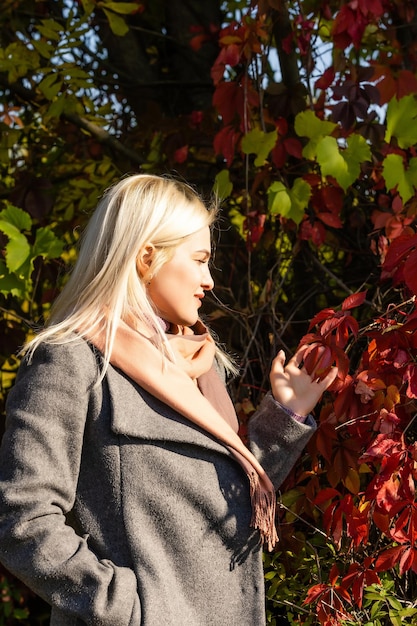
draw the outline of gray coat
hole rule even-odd
[[[23,363],[8,401],[6,431],[0,452],[0,561],[52,606],[51,624],[55,626],[95,625],[104,626],[259,626],[265,623],[262,563],[258,533],[249,527],[251,511],[247,476],[228,450],[219,442],[143,390],[122,373],[111,366],[101,384],[96,385],[99,359],[85,342],[62,346],[42,346],[36,350],[32,364]],[[277,486],[282,482],[314,430],[314,420],[301,425],[280,410],[269,394],[251,421],[251,447]]]

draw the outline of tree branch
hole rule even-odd
[[[141,165],[145,162],[145,159],[136,152],[123,145],[118,139],[114,137],[101,127],[85,118],[75,113],[65,113],[60,116],[63,119],[90,133],[98,142],[105,145],[126,157],[136,164]]]
[[[113,150],[126,157],[134,163],[141,166],[146,160],[136,152],[126,147],[115,137],[109,133],[99,125],[76,113],[61,113],[61,119],[71,123],[90,134],[100,143],[107,146]],[[14,93],[22,100],[26,103],[31,103],[36,106],[37,104],[37,93],[33,90],[29,89],[18,83],[10,84],[4,77],[0,75],[0,85]]]
[[[289,89],[299,84],[300,80],[297,58],[297,55],[292,45],[291,52],[288,54],[283,48],[282,43],[284,39],[292,33],[291,23],[286,2],[282,2],[279,10],[272,11],[273,35],[275,42],[279,59],[283,84]]]

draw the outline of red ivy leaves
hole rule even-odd
[[[251,59],[254,54],[262,53],[262,41],[267,41],[267,36],[262,19],[252,19],[247,16],[242,23],[233,22],[223,29],[220,33],[218,42],[221,48],[220,52],[212,68],[211,74],[214,84],[218,85],[223,78],[224,73],[226,66],[235,67],[242,62]]]
[[[404,282],[413,294],[417,295],[417,234],[411,234],[406,232],[392,241],[385,258],[382,268],[382,278],[392,277],[394,284],[398,284]]]
[[[371,569],[374,559],[371,557],[366,557],[362,563],[355,562],[350,565],[348,573],[343,579],[341,584],[347,589],[352,588],[352,595],[354,598],[358,607],[361,608],[364,589],[372,584],[378,584],[381,582],[377,572],[373,569]]]
[[[348,592],[342,585],[338,584],[339,575],[339,570],[336,564],[332,567],[329,577],[329,584],[320,583],[311,587],[308,591],[305,599],[304,604],[316,603],[317,616],[323,626],[338,626],[343,619],[349,619],[350,615],[346,611],[344,607],[344,602],[351,604],[351,598]]]
[[[214,149],[216,154],[221,154],[225,159],[227,165],[230,166],[234,158],[235,152],[235,147],[241,136],[241,133],[236,131],[233,126],[224,126],[216,135],[214,139]]]
[[[361,292],[350,296],[343,301],[341,310],[337,311],[331,308],[322,309],[311,321],[308,330],[312,330],[314,326],[318,327],[317,332],[305,335],[300,342],[300,346],[305,345],[309,346],[304,356],[304,364],[309,373],[316,371],[319,378],[324,378],[334,363],[337,365],[339,371],[338,376],[339,382],[344,380],[348,373],[349,360],[344,350],[351,336],[356,337],[359,329],[358,322],[351,314],[351,309],[360,305],[364,302],[367,292]]]
[[[398,564],[399,568],[399,572],[400,576],[410,569],[416,573],[417,573],[417,551],[413,546],[407,545],[400,545],[389,548],[381,553],[376,560],[376,566],[380,572],[395,568]]]
[[[394,65],[396,63],[400,65],[398,58],[394,54],[394,61],[389,58],[384,58],[385,64],[374,64],[374,80],[378,82],[377,87],[380,94],[380,105],[387,104],[391,99],[395,97],[399,99],[409,94],[417,92],[417,77],[409,70],[396,68]],[[390,65],[394,66],[391,70]]]
[[[360,46],[365,29],[368,25],[382,16],[384,11],[384,4],[383,0],[352,0],[342,6],[335,20],[332,31],[335,46],[343,49],[352,44],[357,50]]]
[[[354,555],[367,546],[372,526],[378,530],[381,546],[376,554],[372,548],[366,552],[362,562],[352,562],[344,575],[333,569],[328,583],[312,586],[307,595],[306,604],[315,603],[321,625],[339,624],[346,607],[352,603],[360,609],[364,590],[368,585],[380,583],[379,573],[397,567],[400,575],[410,570],[417,573],[417,506],[416,491],[417,469],[417,444],[408,444],[404,435],[416,407],[407,400],[417,398],[417,311],[407,313],[397,308],[376,320],[363,335],[368,337],[368,344],[364,350],[356,373],[347,373],[349,363],[345,351],[350,342],[359,336],[359,325],[351,310],[365,302],[366,291],[345,298],[340,309],[327,308],[319,312],[311,321],[308,333],[300,343],[309,346],[304,361],[309,372],[321,368],[323,372],[334,363],[340,367],[343,375],[333,390],[333,412],[326,412],[315,439],[315,449],[325,461],[327,483],[330,487],[322,489],[316,484],[312,502],[321,511],[323,527],[341,553]],[[398,243],[387,258],[386,271],[399,266],[404,270],[405,264],[413,253],[417,260],[417,236],[398,237]]]

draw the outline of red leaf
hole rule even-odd
[[[402,554],[408,548],[405,546],[395,546],[397,547],[392,547],[380,553],[376,560],[375,569],[379,572],[388,570],[394,568],[401,558]]]
[[[397,84],[395,78],[389,73],[384,75],[380,81],[376,85],[380,93],[380,104],[383,105],[387,103],[396,95],[397,91]],[[383,70],[386,71],[387,67],[383,66]],[[388,72],[390,71],[388,68]]]
[[[373,570],[369,569],[369,565],[371,565],[372,561],[371,557],[367,557],[362,564],[354,563],[350,565],[348,574],[341,580],[341,586],[347,589],[352,585],[352,594],[355,602],[360,609],[362,606],[363,592],[364,588],[372,584],[380,584],[380,579],[377,573]]]
[[[384,270],[388,273],[398,268],[398,265],[405,260],[412,250],[414,250],[417,245],[417,234],[413,235],[405,234],[393,240],[389,248],[384,262],[382,266]]]
[[[315,86],[316,89],[326,90],[332,83],[335,77],[335,70],[333,66],[332,66],[328,68],[327,68],[321,77],[316,81]]]
[[[414,552],[412,548],[408,547],[404,552],[401,557],[399,563],[399,576],[403,576],[405,572],[409,570],[413,564],[414,558]]]
[[[311,321],[309,326],[309,330],[311,330],[314,326],[327,319],[335,315],[336,311],[334,309],[328,308],[324,308],[326,309],[322,309],[319,313],[317,313]]]
[[[349,369],[350,362],[348,357],[342,349],[335,347],[333,350],[333,354],[336,365],[338,369],[338,373],[337,378],[343,381],[347,377]]]
[[[221,82],[216,88],[212,100],[213,104],[217,109],[220,115],[222,116],[224,125],[230,124],[237,112],[237,102],[242,94],[240,93],[239,86],[236,82]]]
[[[317,218],[321,220],[322,222],[328,226],[335,228],[342,228],[343,224],[339,216],[334,214],[330,212],[321,212],[317,213]]]
[[[409,255],[405,262],[404,267],[404,279],[407,286],[413,294],[417,295],[417,251],[415,248]]]
[[[404,375],[404,379],[407,383],[406,396],[409,398],[417,398],[417,365],[413,364],[408,365]]]
[[[239,63],[241,54],[241,46],[233,43],[224,48],[221,53],[221,61],[226,65],[233,67]]]
[[[308,604],[313,603],[318,600],[323,593],[328,589],[327,585],[326,585],[322,583],[313,586],[309,588],[306,597],[303,602],[303,604]]]
[[[323,225],[319,221],[315,221],[313,225],[307,218],[301,224],[299,234],[300,240],[307,241],[312,241],[313,244],[319,247],[325,242],[326,238],[326,231]]]
[[[358,292],[349,296],[343,301],[342,306],[342,310],[345,311],[362,305],[366,298],[367,290],[362,292]]]
[[[283,143],[286,151],[288,154],[296,158],[301,159],[302,155],[302,149],[303,147],[301,143],[298,139],[294,138],[286,138]]]
[[[287,158],[287,153],[284,146],[283,142],[278,141],[271,152],[272,163],[279,169],[283,168],[286,162]]]
[[[319,335],[312,333],[306,333],[302,338],[299,343],[299,347],[306,345],[315,343],[316,344],[321,342],[321,338]]]
[[[397,90],[396,95],[398,100],[406,95],[411,94],[417,92],[417,79],[414,73],[408,70],[403,70],[398,71],[397,78]]]
[[[195,36],[190,39],[189,44],[192,49],[196,52],[201,48],[204,42],[208,41],[209,38],[208,38],[207,34],[203,33]]]
[[[335,489],[331,488],[324,488],[326,489],[322,489],[314,500],[314,504],[317,506],[329,500],[334,500],[332,499],[336,497],[340,498],[341,496],[340,492]]]
[[[400,497],[399,492],[400,485],[398,480],[391,477],[384,481],[379,490],[376,496],[376,501],[379,507],[389,512],[397,505]]]
[[[342,49],[353,43],[353,44],[357,50],[359,48],[367,22],[361,11],[355,10],[354,11],[350,5],[343,5],[337,15],[333,24],[332,32],[335,45]]]
[[[235,152],[235,146],[239,138],[239,134],[230,126],[225,126],[217,133],[214,139],[214,147],[216,154],[222,154],[225,159],[228,166],[230,166],[233,160]]]
[[[336,312],[334,316],[325,320],[321,326],[320,333],[322,336],[326,336],[344,322],[344,317],[342,312]]]
[[[185,145],[178,149],[174,152],[174,162],[179,163],[179,164],[183,163],[187,160],[188,154],[188,145]]]

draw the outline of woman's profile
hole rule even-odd
[[[210,271],[211,231],[217,215],[189,185],[166,177],[140,174],[124,178],[103,195],[82,237],[77,263],[55,304],[47,324],[28,345],[6,408],[6,429],[0,451],[0,562],[51,605],[51,625],[138,626],[261,626],[265,623],[262,548],[273,548],[277,540],[274,522],[275,494],[314,431],[315,423],[309,413],[337,374],[334,367],[322,381],[304,370],[301,350],[285,364],[283,351],[273,361],[270,375],[271,389],[248,424],[248,447],[239,439],[237,417],[223,381],[225,370],[234,371],[233,363],[216,344],[200,317],[205,294],[214,288]]]

